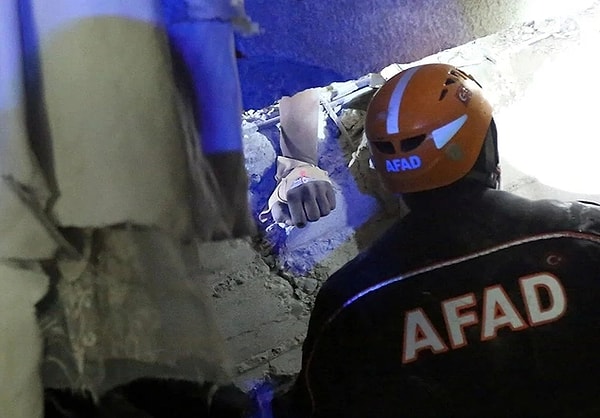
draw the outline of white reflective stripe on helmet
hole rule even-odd
[[[394,134],[399,132],[399,115],[400,105],[406,88],[410,80],[414,74],[421,67],[414,67],[405,71],[404,75],[396,86],[390,98],[388,109],[386,125],[388,135],[389,134]]]

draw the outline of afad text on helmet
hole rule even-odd
[[[420,157],[414,155],[404,158],[399,158],[388,160],[386,160],[386,170],[389,172],[395,172],[408,171],[415,170],[421,167],[422,163]]]

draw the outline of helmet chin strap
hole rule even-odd
[[[489,188],[496,189],[500,189],[500,168],[499,166],[491,173],[478,170],[473,170],[467,174],[464,178],[467,179],[474,180],[479,183],[484,185]]]
[[[492,119],[480,154],[473,168],[465,177],[465,178],[474,180],[485,185],[487,187],[494,189],[499,189],[501,182],[501,173],[499,161],[499,156],[497,144],[497,133],[495,121]]]

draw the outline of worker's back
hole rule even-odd
[[[322,288],[317,299],[304,348],[303,367],[297,388],[303,401],[318,417],[466,417],[597,416],[600,412],[599,383],[600,359],[595,351],[600,341],[600,307],[596,302],[600,289],[600,208],[576,203],[534,202],[499,191],[487,189],[462,199],[450,193],[421,203],[368,250],[331,277]]]

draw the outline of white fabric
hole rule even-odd
[[[179,233],[187,227],[189,220],[187,196],[187,174],[183,138],[176,109],[176,97],[165,33],[158,25],[160,6],[156,1],[104,0],[93,5],[87,0],[62,0],[60,6],[44,0],[33,0],[33,15],[40,37],[41,71],[43,75],[43,93],[53,145],[55,173],[60,194],[51,212],[63,226],[96,227],[126,222],[160,226],[167,230]]]
[[[96,227],[125,222],[159,226],[179,234],[188,227],[187,175],[182,132],[176,109],[176,97],[166,40],[160,25],[160,3],[156,0],[104,0],[100,2],[85,0],[31,0],[20,5],[31,4],[32,25],[39,44],[42,101],[46,110],[54,157],[50,164],[54,164],[59,195],[50,212],[62,226]],[[18,0],[0,1],[0,61],[3,67],[0,76],[0,172],[28,188],[36,197],[41,208],[45,208],[50,196],[45,180],[30,147],[31,140],[25,126],[25,105]],[[5,181],[0,180],[0,258],[50,258],[58,247],[31,212],[7,186]]]
[[[25,112],[23,77],[21,68],[22,56],[18,26],[17,0],[2,0],[0,6],[0,173],[3,177],[8,176],[29,189],[42,206],[46,203],[49,193],[42,174],[30,149],[25,126]],[[0,177],[0,258],[47,258],[53,255],[56,245],[33,215],[8,186],[7,181]]]
[[[48,259],[54,257],[58,246],[38,218],[45,215],[49,224],[56,223],[63,226],[98,227],[126,222],[156,226],[178,235],[187,230],[190,222],[184,137],[177,110],[177,102],[166,38],[159,22],[159,2],[154,0],[0,0],[0,175],[0,356],[0,418],[36,418],[42,416],[43,399],[39,371],[41,343],[34,306],[47,290],[47,279],[43,273],[19,268],[1,261],[5,259]],[[41,138],[30,138],[26,124],[24,58],[35,59],[39,52],[40,63],[39,76],[40,96],[34,102],[47,112],[48,135],[53,157],[51,161],[38,161],[32,145]],[[31,35],[39,40],[38,50],[28,47],[24,51],[21,34],[19,7],[25,10],[31,6]],[[41,167],[53,166],[58,193],[53,195]],[[15,184],[30,200],[28,205],[10,186]],[[43,129],[43,121],[35,121],[37,128]]]
[[[105,228],[85,238],[84,261],[59,260],[58,267],[62,276],[57,287],[69,333],[69,339],[60,345],[71,345],[75,368],[64,367],[62,371],[71,381],[72,389],[84,387],[99,397],[106,391],[140,377],[156,377],[210,381],[219,383],[229,381],[231,369],[206,283],[197,272],[191,281],[189,267],[184,259],[182,245],[170,235],[153,228]],[[50,335],[60,335],[60,327],[50,330],[55,325],[45,319]],[[61,386],[56,374],[46,381],[50,387]],[[65,354],[49,350],[46,363]],[[92,247],[102,247],[100,258],[91,254]],[[195,260],[194,248],[187,248],[189,260]],[[109,363],[116,360],[121,361],[117,368]]]
[[[34,309],[34,305],[47,292],[48,280],[42,272],[34,270],[24,270],[12,264],[0,263],[0,334],[0,418],[37,418],[43,416],[43,398],[41,382],[39,375],[39,367],[42,351],[42,341],[38,327]]]

